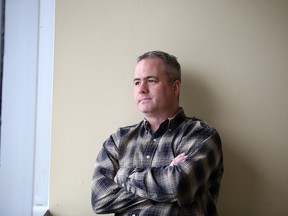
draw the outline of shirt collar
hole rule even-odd
[[[180,107],[176,114],[174,116],[167,119],[163,121],[160,125],[159,129],[165,127],[166,127],[167,130],[173,130],[178,126],[180,125],[182,121],[186,118],[186,116],[182,107]],[[145,130],[150,132],[151,131],[149,126],[149,122],[144,118],[144,124]]]

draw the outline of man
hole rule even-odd
[[[138,58],[134,78],[134,98],[139,110],[144,114],[144,120],[138,124],[120,128],[105,141],[102,148],[97,157],[92,184],[92,202],[93,210],[97,213],[113,213],[117,216],[131,215],[165,215],[207,215],[212,216],[217,214],[216,203],[219,192],[220,183],[223,172],[223,158],[220,138],[216,130],[199,119],[186,117],[183,110],[179,105],[179,99],[181,79],[181,69],[176,57],[160,51],[153,51],[144,54]]]

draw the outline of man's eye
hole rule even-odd
[[[137,81],[133,83],[135,84],[133,85],[137,86],[141,83],[138,81]]]
[[[148,83],[156,83],[156,80],[154,79],[150,79],[149,78]]]

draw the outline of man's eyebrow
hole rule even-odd
[[[159,78],[156,76],[149,76],[142,78],[145,80],[152,78],[157,79]],[[141,78],[134,78],[133,81],[137,81],[141,80]]]
[[[134,78],[133,81],[134,85],[136,82],[141,82],[141,79],[139,78]]]

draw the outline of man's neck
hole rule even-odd
[[[155,115],[151,114],[147,114],[145,115],[145,119],[149,122],[150,128],[154,133],[159,127],[162,122],[169,118],[173,117],[178,112],[179,108],[179,107],[173,111],[165,113],[157,114],[158,115],[154,114]]]

